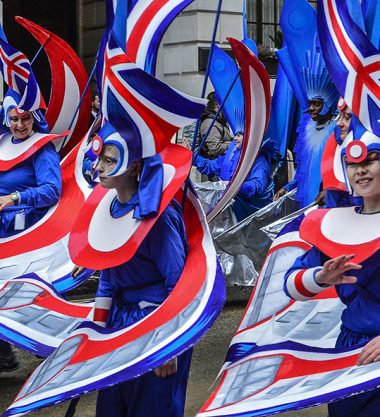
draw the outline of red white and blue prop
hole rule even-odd
[[[351,17],[345,0],[318,0],[318,29],[324,56],[329,73],[339,92],[353,112],[360,120],[366,129],[380,136],[380,84],[378,74],[380,70],[380,52],[371,42],[363,31]]]
[[[128,161],[127,167],[134,161],[159,153],[169,144],[171,139],[179,129],[197,120],[203,110],[206,103],[205,99],[199,99],[180,92],[170,87],[139,68],[129,59],[111,34],[105,53],[105,61],[102,94],[102,112],[106,120],[109,121],[126,143],[127,151],[121,158]]]
[[[179,281],[171,294],[156,310],[133,326],[120,329],[106,329],[87,321],[74,331],[46,361],[42,363],[30,377],[11,406],[2,416],[20,416],[34,410],[61,402],[65,400],[133,378],[159,366],[194,345],[203,334],[212,324],[221,310],[224,299],[224,279],[220,271],[213,243],[201,205],[193,193],[188,191],[184,215],[189,249],[184,269]],[[175,197],[181,201],[182,193]]]
[[[49,125],[51,133],[58,133],[70,129],[71,133],[65,140],[61,140],[60,143],[54,143],[59,152],[64,144],[65,148],[62,155],[65,155],[80,141],[87,131],[90,122],[91,94],[89,90],[85,93],[76,116],[75,113],[80,102],[82,94],[84,93],[88,78],[87,73],[81,61],[73,49],[63,40],[55,34],[24,18],[20,17],[16,17],[16,21],[27,29],[43,46],[48,57],[51,68],[51,75],[52,79],[51,90],[51,94],[46,115],[46,119]],[[74,124],[70,124],[75,116]]]
[[[63,188],[60,201],[47,212],[45,216],[30,228],[13,236],[0,239],[1,250],[0,257],[0,280],[3,281],[29,273],[36,273],[47,282],[53,285],[58,292],[65,291],[80,284],[87,276],[86,274],[76,278],[72,277],[70,272],[74,265],[71,260],[68,251],[68,239],[71,228],[86,199],[92,191],[83,177],[82,166],[86,136],[81,145],[77,145],[61,163]]]
[[[38,85],[33,72],[29,61],[25,55],[9,44],[2,30],[1,29],[0,44],[0,70],[7,85],[21,96],[21,100],[18,104],[18,108],[28,111],[34,111],[40,109],[46,109],[45,104]]]
[[[72,260],[78,265],[88,268],[100,270],[122,264],[132,258],[141,243],[162,212],[170,202],[187,177],[191,167],[192,153],[187,149],[178,145],[171,144],[161,153],[164,171],[164,177],[162,195],[158,215],[142,221],[133,218],[133,210],[120,218],[113,218],[110,213],[111,204],[116,197],[116,191],[106,189],[101,186],[96,187],[79,214],[72,228],[69,243],[69,249]],[[120,230],[125,230],[121,234]]]
[[[0,171],[6,171],[27,159],[43,146],[49,142],[55,143],[65,137],[70,131],[66,131],[59,135],[36,133],[16,145],[12,142],[13,135],[10,133],[5,133],[0,136]]]
[[[269,77],[263,65],[248,48],[241,42],[235,39],[228,38],[230,43],[235,57],[241,70],[241,79],[243,87],[244,96],[245,128],[245,140],[243,141],[241,155],[237,168],[223,196],[208,214],[206,218],[210,221],[217,216],[238,191],[251,169],[261,148],[261,144],[268,125],[270,109],[270,86]]]
[[[309,249],[310,245],[301,238],[297,231],[299,220],[286,227],[287,231],[276,239],[272,244],[240,325],[230,345],[226,360],[221,372],[220,381],[216,389],[198,413],[198,417],[238,417],[267,416],[313,406],[332,401],[378,386],[380,382],[380,363],[357,367],[356,362],[361,349],[343,350],[334,349],[336,339],[340,331],[341,322],[340,316],[345,307],[336,294],[334,288],[326,289],[311,300],[302,302],[289,299],[283,290],[285,272],[292,266],[294,259]],[[303,294],[304,288],[299,282],[293,287]],[[315,210],[310,214],[319,216],[320,210]]]
[[[140,68],[155,76],[157,55],[161,40],[167,29],[178,14],[194,0],[141,0],[137,1],[119,0],[107,0],[110,4],[108,5],[110,14],[109,20],[114,23],[116,10],[119,7],[127,12],[127,18],[126,22],[121,20],[117,21],[113,28],[119,39],[124,37],[127,54],[132,61]]]
[[[5,283],[0,290],[0,332],[2,340],[6,340],[17,346],[34,354],[45,357],[49,356],[75,328],[85,320],[92,320],[93,303],[71,303],[61,297],[52,286],[34,274],[29,274]]]

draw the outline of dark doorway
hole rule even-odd
[[[19,50],[21,50],[31,61],[39,49],[40,45],[22,26],[15,22],[14,17],[18,15],[26,18],[53,32],[62,38],[67,42],[76,50],[76,43],[77,24],[76,15],[76,0],[3,0],[3,23],[5,32],[10,43]],[[45,99],[47,102],[50,94],[50,67],[46,56],[42,51],[33,65],[33,69]]]

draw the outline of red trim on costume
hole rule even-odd
[[[109,309],[105,309],[97,308],[94,311],[94,316],[93,321],[95,322],[99,322],[106,323],[107,319],[108,319]]]
[[[302,222],[300,228],[300,237],[319,249],[322,252],[331,258],[334,258],[346,254],[355,254],[355,257],[350,261],[359,264],[377,252],[380,248],[380,238],[377,238],[371,241],[363,243],[351,245],[332,241],[323,234],[321,230],[321,225],[324,218],[330,210],[343,210],[338,208],[336,209],[321,209],[315,210],[309,213]]]
[[[309,298],[313,298],[317,293],[310,292],[305,286],[303,282],[303,278],[304,274],[309,270],[305,269],[300,271],[299,271],[294,278],[294,282],[295,288],[302,296]]]
[[[191,152],[182,146],[171,144],[161,153],[163,163],[172,165],[176,169],[174,177],[163,192],[158,214],[154,217],[141,221],[133,235],[121,246],[112,251],[106,252],[100,251],[92,247],[88,238],[88,233],[93,216],[99,204],[109,191],[100,185],[97,186],[88,199],[80,212],[73,226],[69,241],[69,249],[70,255],[74,263],[93,269],[99,270],[122,264],[132,258],[141,243],[161,214],[185,180],[188,175],[191,165]]]
[[[30,157],[40,149],[46,144],[54,140],[59,139],[64,137],[70,133],[70,131],[66,131],[59,135],[53,134],[38,134],[42,137],[37,141],[36,141],[23,153],[17,157],[13,159],[9,160],[1,160],[1,154],[0,157],[0,171],[7,171],[9,170],[18,164],[26,160]],[[6,133],[4,136],[8,134]],[[1,136],[0,139],[1,141]],[[13,145],[16,146],[18,145]]]
[[[334,161],[335,155],[338,150],[338,145],[335,136],[335,132],[333,132],[326,143],[324,151],[322,157],[321,168],[321,172],[323,184],[323,189],[343,191],[347,191],[345,184],[341,182],[336,178],[334,168]]]

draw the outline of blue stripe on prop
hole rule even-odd
[[[175,90],[164,83],[153,77],[144,71],[136,67],[135,69],[123,70],[119,71],[120,76],[134,89],[140,93],[146,99],[162,109],[186,118],[197,119],[203,111],[204,105],[191,100],[181,95]]]

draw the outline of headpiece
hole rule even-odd
[[[49,130],[47,122],[41,110],[39,109],[30,111],[20,107],[19,106],[22,98],[20,94],[8,87],[8,90],[5,96],[2,107],[0,113],[0,119],[3,125],[5,125],[8,129],[10,126],[9,111],[14,108],[15,108],[18,113],[23,113],[27,111],[31,112],[34,118],[34,126],[35,130],[41,133],[49,133]]]
[[[380,153],[380,138],[371,132],[364,130],[364,134],[362,125],[358,121],[358,125],[356,129],[352,130],[349,134],[352,137],[359,137],[359,139],[350,140],[347,136],[347,145],[342,148],[341,153],[341,161],[346,185],[347,189],[350,193],[353,193],[353,190],[348,180],[346,163],[344,162],[347,161],[353,163],[360,163],[364,161],[367,157],[369,152],[376,152]]]
[[[314,42],[313,49],[306,52],[306,58],[307,66],[301,68],[302,77],[305,84],[308,100],[313,100],[317,99],[322,100],[324,104],[320,115],[326,115],[329,111],[333,111],[333,109],[336,104],[338,97],[338,92],[328,73],[322,54],[318,37],[316,34]]]

